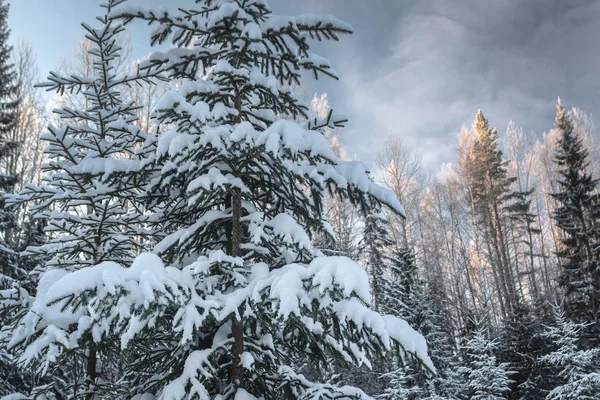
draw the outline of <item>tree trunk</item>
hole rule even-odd
[[[91,340],[90,343],[86,364],[86,383],[85,400],[93,400],[95,396],[95,383],[97,376],[97,351],[94,343]]]
[[[241,363],[241,358],[244,348],[244,338],[243,323],[234,315],[232,318],[232,334],[234,341],[232,348],[231,383],[237,387],[243,387],[244,383],[244,372]],[[238,192],[231,196],[232,213],[231,234],[228,239],[231,247],[230,255],[234,257],[241,257],[241,251],[242,229],[241,223],[242,205],[241,196]]]

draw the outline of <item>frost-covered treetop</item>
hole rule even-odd
[[[159,247],[161,254],[174,246],[194,252],[207,243],[218,248],[225,237],[208,226],[223,225],[230,215],[206,217],[205,211],[215,209],[233,188],[241,192],[251,223],[266,216],[274,219],[280,214],[290,215],[301,224],[309,236],[316,231],[331,231],[322,214],[322,199],[326,190],[335,190],[366,208],[372,202],[383,202],[402,214],[403,210],[393,193],[374,184],[368,177],[364,167],[359,162],[341,162],[330,149],[322,130],[343,123],[330,112],[324,119],[309,114],[309,106],[297,97],[291,86],[300,84],[303,71],[337,77],[328,60],[310,52],[309,38],[337,40],[340,34],[353,32],[351,26],[333,17],[308,15],[289,17],[272,14],[265,1],[199,1],[194,9],[182,9],[176,14],[128,6],[117,7],[111,15],[125,20],[142,19],[156,27],[152,34],[152,43],[163,43],[170,39],[173,48],[165,52],[154,53],[140,68],[153,73],[163,72],[184,81],[177,91],[168,92],[156,107],[158,120],[175,128],[161,136],[156,156],[163,176],[154,186],[169,192],[169,198],[179,198],[179,204],[168,211],[169,218],[197,213],[191,224],[169,236]],[[203,232],[213,234],[210,238],[200,236]],[[298,119],[307,121],[299,125]]]
[[[134,18],[140,18],[159,25],[152,34],[151,40],[153,44],[165,42],[170,38],[175,48],[163,53],[154,53],[145,67],[167,69],[177,77],[195,77],[199,71],[202,75],[215,64],[214,60],[225,60],[237,68],[248,66],[258,67],[264,75],[272,75],[282,84],[301,84],[301,70],[310,70],[317,76],[321,73],[337,78],[336,72],[332,69],[329,61],[309,51],[308,38],[338,40],[338,34],[352,33],[352,26],[332,16],[303,15],[294,17],[276,15],[271,12],[266,1],[254,0],[243,1],[223,0],[199,1],[195,8],[182,10],[178,15],[172,15],[166,11],[154,11],[132,6],[123,6],[116,9],[112,15],[130,20]]]

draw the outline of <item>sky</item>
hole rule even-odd
[[[354,35],[342,37],[340,42],[319,43],[315,51],[331,60],[341,79],[337,81],[325,79],[308,83],[305,90],[308,97],[317,92],[327,92],[332,108],[349,118],[349,123],[339,134],[351,157],[371,162],[389,135],[398,136],[422,155],[425,167],[434,168],[455,158],[456,139],[462,127],[471,125],[479,108],[487,115],[492,125],[503,132],[511,119],[527,132],[533,131],[539,134],[552,128],[558,96],[566,107],[575,106],[593,115],[600,115],[600,0],[278,0],[268,0],[275,13],[291,15],[302,13],[332,14],[354,25]],[[83,36],[81,21],[91,22],[99,12],[100,0],[12,0],[9,22],[13,41],[25,40],[33,46],[43,78],[69,55]],[[131,25],[129,31],[139,58],[152,51],[148,44],[149,28],[138,22]],[[168,9],[194,4],[193,0],[130,0],[129,4],[153,7],[168,3]]]

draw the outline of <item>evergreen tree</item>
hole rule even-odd
[[[555,156],[559,177],[558,182],[559,192],[552,195],[558,204],[553,216],[557,226],[562,233],[561,246],[557,253],[560,261],[561,271],[558,281],[561,287],[565,289],[566,306],[570,315],[577,320],[594,322],[597,337],[600,313],[600,203],[597,192],[598,188],[598,180],[594,178],[588,170],[589,164],[588,151],[583,147],[582,139],[575,131],[570,118],[559,101],[555,124],[559,135]]]
[[[365,258],[364,262],[370,277],[372,296],[372,305],[374,309],[380,310],[380,299],[384,298],[383,290],[387,289],[385,283],[383,288],[380,287],[382,282],[387,278],[385,277],[387,260],[385,254],[387,247],[391,246],[393,242],[389,237],[387,230],[385,229],[386,221],[378,210],[372,210],[365,218],[365,222],[362,234],[361,246]]]
[[[583,350],[580,343],[580,335],[584,325],[575,323],[568,320],[560,308],[556,307],[554,324],[548,327],[543,334],[544,338],[552,343],[554,350],[540,358],[541,364],[550,367],[554,373],[552,375],[553,379],[549,380],[552,385],[551,390],[545,398],[549,400],[590,400],[600,398],[600,348]]]
[[[27,393],[31,390],[32,373],[26,369],[21,368],[18,362],[13,355],[7,351],[7,344],[10,339],[11,330],[14,328],[14,322],[18,317],[23,315],[23,312],[29,299],[27,292],[19,285],[20,281],[13,280],[5,282],[7,288],[0,288],[0,395],[0,399],[15,393]]]
[[[541,233],[541,230],[536,226],[537,222],[537,215],[532,212],[532,195],[535,189],[531,189],[527,191],[519,191],[515,192],[510,195],[511,203],[507,208],[509,220],[513,223],[518,236],[518,241],[524,245],[525,249],[522,254],[524,258],[524,264],[528,265],[528,269],[527,274],[529,281],[528,291],[533,299],[537,300],[541,298],[539,284],[535,271],[536,267],[535,259],[540,255],[536,254],[535,245],[535,237]],[[520,312],[519,307],[521,306],[517,305],[511,316]]]
[[[509,317],[504,321],[504,325],[500,335],[498,357],[501,362],[509,364],[513,372],[511,376],[512,382],[509,395],[509,399],[534,399],[546,397],[545,390],[549,384],[548,379],[550,375],[548,369],[538,361],[539,357],[548,351],[548,343],[542,336],[543,324],[548,322],[548,314],[544,305],[534,305],[520,304]]]
[[[508,230],[507,220],[509,215],[508,208],[511,195],[511,185],[517,180],[508,175],[507,162],[504,158],[498,143],[498,131],[490,126],[486,117],[479,109],[476,116],[472,132],[473,139],[461,156],[461,172],[465,179],[467,186],[467,200],[470,207],[473,221],[481,235],[481,251],[486,254],[487,261],[491,267],[493,281],[496,288],[500,310],[503,316],[507,316],[518,300],[509,251]]]
[[[51,72],[48,82],[41,86],[61,94],[67,92],[81,93],[86,99],[87,109],[65,108],[55,111],[64,125],[51,127],[41,138],[49,143],[46,150],[49,160],[44,166],[43,186],[28,185],[9,201],[14,204],[29,203],[36,219],[44,221],[51,240],[27,251],[30,255],[43,257],[48,260],[36,273],[40,275],[35,298],[24,303],[28,312],[18,321],[18,328],[11,333],[9,347],[20,356],[20,360],[29,368],[34,364],[42,375],[52,373],[50,383],[34,389],[35,396],[41,395],[74,398],[83,395],[89,400],[104,392],[115,394],[109,365],[114,343],[101,341],[98,331],[105,321],[98,321],[83,304],[93,300],[93,296],[66,296],[60,306],[47,300],[48,289],[71,271],[82,271],[85,276],[89,267],[106,261],[131,262],[143,246],[141,239],[152,233],[144,227],[144,218],[137,197],[145,180],[139,172],[145,155],[136,150],[141,144],[153,141],[134,124],[136,107],[132,103],[121,101],[121,90],[140,81],[148,81],[150,76],[137,74],[117,77],[114,68],[121,54],[116,38],[124,29],[123,24],[109,19],[108,13],[125,0],[109,0],[104,6],[106,14],[99,17],[97,27],[83,24],[87,39],[93,44],[88,52],[93,62],[93,75],[88,78],[72,75],[65,78]],[[84,364],[83,371],[76,372],[80,364]],[[77,311],[70,313],[69,306]]]
[[[382,399],[397,400],[413,400],[426,398],[426,392],[423,387],[422,383],[417,380],[419,377],[419,372],[414,370],[411,365],[399,365],[395,370],[382,376],[382,378],[389,378],[389,381],[383,395],[378,397]]]
[[[153,44],[172,39],[173,49],[152,55],[144,67],[149,74],[164,72],[183,81],[178,90],[166,93],[157,106],[157,120],[174,128],[162,134],[147,168],[161,172],[148,188],[153,213],[152,222],[167,235],[150,253],[139,255],[128,269],[105,258],[96,266],[62,276],[59,283],[46,285],[45,301],[77,314],[82,309],[92,310],[95,338],[120,338],[122,347],[139,355],[125,367],[123,380],[129,380],[129,393],[123,396],[151,394],[163,399],[273,399],[365,397],[360,389],[311,381],[292,368],[301,359],[323,366],[331,357],[346,364],[369,365],[369,359],[395,349],[414,354],[431,369],[424,339],[402,320],[370,311],[368,277],[362,268],[345,257],[325,257],[311,245],[310,237],[327,229],[321,203],[327,190],[338,193],[365,210],[385,204],[398,211],[402,209],[394,195],[371,182],[361,163],[338,161],[321,130],[336,123],[331,115],[315,124],[299,125],[296,117],[305,117],[308,106],[298,99],[289,86],[300,83],[302,70],[336,77],[327,60],[309,52],[308,37],[337,39],[340,34],[352,32],[349,25],[333,17],[302,16],[288,17],[273,15],[264,1],[205,0],[176,14],[124,7],[111,15],[129,20],[139,18],[158,25],[152,36]]]
[[[437,375],[431,379],[428,379],[426,385],[426,399],[457,399],[461,386],[461,381],[460,376],[457,371],[460,365],[460,361],[456,353],[452,333],[450,329],[451,324],[449,318],[443,311],[440,303],[447,300],[441,298],[439,291],[432,283],[424,287],[422,297],[425,300],[421,303],[421,312],[423,323],[420,323],[418,331],[424,335],[427,343],[430,356],[437,371]]]
[[[463,374],[465,380],[466,392],[466,398],[473,400],[499,400],[506,399],[509,392],[512,381],[509,377],[511,373],[508,369],[509,363],[498,363],[495,354],[497,349],[497,345],[496,341],[488,339],[484,328],[478,328],[467,340],[462,349],[464,356],[464,366],[459,368],[459,372]]]
[[[5,173],[6,159],[9,155],[15,152],[18,145],[8,140],[9,133],[18,125],[18,117],[17,112],[18,102],[12,100],[16,89],[15,82],[16,75],[11,60],[12,46],[8,44],[10,32],[8,25],[9,4],[4,0],[0,0],[0,287],[9,285],[8,280],[22,277],[24,272],[18,265],[18,256],[14,249],[12,237],[16,223],[16,219],[12,212],[5,209],[7,193],[11,192],[19,178]]]
[[[451,334],[444,328],[445,322],[441,312],[439,304],[434,303],[434,288],[426,286],[417,276],[417,267],[413,256],[408,250],[397,249],[394,257],[389,258],[388,267],[378,279],[382,281],[382,308],[386,312],[404,319],[420,333],[424,336],[428,345],[429,354],[437,370],[437,375],[432,378],[427,377],[423,372],[401,362],[392,363],[393,372],[382,375],[391,380],[382,398],[396,399],[457,398],[460,384],[460,379],[456,372],[457,366],[457,361],[451,341]]]
[[[381,294],[382,298],[380,302],[380,308],[382,312],[397,315],[401,315],[406,319],[415,319],[413,307],[414,305],[413,300],[418,303],[418,299],[413,296],[417,279],[417,268],[414,256],[411,251],[403,248],[396,248],[391,256],[387,256],[387,267],[385,272],[380,276]]]
[[[506,224],[508,213],[509,200],[511,196],[511,186],[517,179],[508,176],[507,161],[503,159],[503,153],[499,149],[497,129],[490,127],[487,119],[480,109],[475,118],[474,132],[476,136],[472,149],[470,171],[468,175],[469,199],[484,237],[484,241],[498,291],[500,307],[504,315],[508,314],[517,302],[515,283],[509,255]]]
[[[13,312],[16,300],[5,301],[4,298],[14,298],[19,291],[19,281],[27,277],[27,272],[19,263],[20,259],[15,247],[15,238],[16,218],[13,212],[6,209],[6,198],[13,190],[19,178],[7,173],[7,158],[17,151],[17,143],[9,141],[11,131],[15,129],[18,123],[18,102],[14,100],[16,88],[16,73],[11,61],[12,46],[8,44],[10,32],[8,25],[9,4],[4,0],[0,0],[0,397],[27,388],[27,373],[19,368],[12,355],[7,352],[5,344],[7,339],[9,317],[14,316]]]

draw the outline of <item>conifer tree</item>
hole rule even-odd
[[[152,55],[144,67],[151,74],[163,71],[182,82],[178,90],[166,93],[157,106],[157,120],[174,128],[160,136],[151,168],[161,172],[149,188],[154,221],[167,236],[154,248],[154,254],[143,254],[127,269],[107,261],[92,268],[89,275],[109,277],[69,291],[66,283],[86,278],[80,271],[65,276],[62,285],[51,287],[50,300],[61,303],[71,295],[85,299],[92,291],[96,295],[91,306],[97,316],[112,322],[100,334],[120,336],[122,347],[136,350],[140,356],[124,373],[132,379],[131,394],[150,393],[164,399],[255,399],[365,397],[359,389],[314,382],[297,373],[292,366],[300,358],[322,366],[331,356],[347,364],[369,364],[369,359],[396,348],[415,353],[425,365],[433,368],[426,352],[425,340],[400,319],[375,313],[369,309],[368,277],[362,268],[345,257],[322,257],[309,238],[327,229],[321,204],[327,189],[366,209],[384,204],[402,210],[392,193],[372,183],[360,162],[340,162],[329,147],[322,130],[335,124],[333,116],[302,126],[295,121],[306,116],[307,105],[299,100],[289,87],[300,83],[302,70],[337,77],[327,60],[309,52],[308,38],[333,39],[352,30],[349,25],[333,17],[302,16],[290,17],[274,15],[264,1],[205,0],[174,14],[124,7],[111,15],[129,20],[139,18],[158,25],[152,36],[153,44],[171,39],[173,49]]]
[[[23,277],[24,271],[17,266],[18,256],[13,248],[12,237],[16,222],[16,218],[13,213],[5,209],[7,193],[11,192],[19,178],[5,173],[5,162],[7,157],[16,151],[18,145],[8,140],[9,133],[18,125],[18,117],[17,113],[18,103],[12,99],[16,89],[15,82],[16,75],[11,60],[12,46],[8,44],[10,32],[8,25],[9,4],[4,0],[0,0],[0,287],[9,285],[8,280]]]
[[[51,72],[48,83],[40,85],[59,94],[67,92],[81,93],[86,99],[87,109],[64,108],[55,111],[63,124],[51,127],[42,137],[48,144],[46,150],[49,160],[43,167],[45,175],[41,186],[27,185],[22,192],[10,199],[11,204],[30,203],[36,219],[45,221],[50,240],[42,245],[28,249],[28,254],[45,257],[48,261],[36,273],[40,275],[35,297],[25,302],[26,312],[10,336],[9,348],[20,356],[21,362],[30,369],[34,363],[37,372],[43,375],[51,372],[52,378],[48,384],[34,390],[34,396],[42,395],[75,398],[81,396],[91,399],[103,392],[114,393],[109,370],[109,354],[115,349],[112,342],[102,342],[98,331],[106,322],[97,320],[83,304],[93,300],[93,296],[66,296],[60,305],[50,302],[46,297],[51,286],[71,271],[87,271],[87,267],[107,261],[130,263],[143,247],[142,239],[151,233],[145,226],[140,203],[136,201],[145,180],[140,171],[144,157],[137,149],[142,144],[153,141],[135,125],[135,104],[121,100],[121,91],[137,82],[150,80],[149,75],[136,74],[118,77],[113,68],[121,55],[116,39],[124,29],[123,24],[108,18],[108,13],[125,0],[110,0],[103,6],[107,12],[98,18],[95,26],[82,24],[88,40],[93,43],[88,52],[93,61],[93,75],[87,78],[75,75],[63,77]],[[85,369],[78,374],[76,367],[83,363]]]
[[[546,308],[542,305],[534,305],[520,304],[509,318],[504,321],[504,325],[500,335],[498,357],[500,361],[509,364],[513,372],[511,376],[512,381],[509,399],[523,399],[542,398],[546,396],[545,389],[548,384],[548,379],[551,375],[546,367],[539,363],[539,357],[548,350],[548,343],[542,336],[543,324],[548,323]]]
[[[389,258],[387,267],[378,279],[382,281],[382,307],[387,312],[404,319],[425,337],[428,346],[429,354],[437,370],[437,375],[429,379],[423,372],[401,362],[392,365],[393,371],[382,376],[390,379],[388,386],[381,398],[397,399],[456,398],[461,383],[457,371],[457,359],[451,343],[451,335],[444,327],[445,322],[438,305],[434,303],[434,288],[426,286],[417,276],[417,268],[414,258],[408,250],[397,249],[394,257]]]
[[[595,324],[596,337],[599,331],[600,305],[600,201],[598,197],[598,179],[594,178],[589,171],[589,155],[582,142],[582,138],[575,132],[571,119],[559,101],[555,124],[559,134],[555,156],[559,177],[558,182],[559,192],[552,195],[558,204],[553,216],[557,226],[562,233],[561,246],[557,253],[560,261],[561,271],[558,281],[561,287],[565,289],[566,304],[569,314],[579,322],[589,321]]]
[[[484,328],[478,328],[467,340],[462,348],[464,356],[464,366],[459,368],[459,372],[463,374],[465,380],[466,392],[466,398],[474,400],[499,400],[506,399],[510,389],[511,379],[509,379],[510,372],[508,363],[501,363],[497,362],[496,355],[497,345],[496,341],[488,339]]]
[[[389,381],[383,395],[379,396],[380,399],[399,400],[411,400],[422,399],[426,397],[426,393],[421,382],[417,381],[419,373],[413,369],[411,365],[404,365],[402,364],[397,366],[395,370],[382,376],[384,378],[389,378]]]
[[[538,257],[535,250],[535,237],[542,232],[537,226],[537,216],[532,210],[532,195],[534,191],[533,188],[527,191],[519,191],[515,192],[510,195],[511,203],[507,208],[509,214],[508,218],[515,226],[514,228],[517,232],[519,240],[525,247],[523,254],[525,263],[529,264],[527,273],[529,281],[529,292],[534,299],[540,299],[540,292],[539,283],[535,273],[536,265],[535,259]],[[518,314],[520,306],[516,305],[511,316],[515,313]]]
[[[413,307],[413,301],[419,301],[414,295],[417,279],[417,268],[414,256],[408,249],[400,248],[396,248],[391,256],[387,256],[387,267],[385,272],[381,276],[381,294],[382,298],[380,304],[382,312],[399,315],[406,319],[415,319]]]
[[[507,315],[517,302],[517,297],[514,278],[509,256],[506,226],[508,200],[511,195],[511,186],[517,179],[508,176],[507,162],[503,157],[503,153],[499,149],[497,129],[490,127],[487,119],[480,109],[476,116],[474,130],[476,136],[470,157],[472,170],[468,176],[469,194],[469,200],[472,205],[482,231],[487,252],[499,293],[499,302],[503,313]]]
[[[387,271],[386,265],[387,261],[385,253],[387,247],[391,246],[393,242],[389,237],[387,230],[385,228],[386,221],[377,210],[372,210],[365,218],[365,224],[363,229],[361,245],[365,258],[364,262],[370,277],[372,296],[372,305],[374,309],[380,310],[380,299],[385,295],[381,292],[386,289],[381,287],[383,281],[389,279],[384,275]]]
[[[552,384],[550,391],[546,397],[547,400],[591,400],[600,398],[600,348],[582,349],[580,337],[584,325],[572,322],[567,319],[560,307],[556,307],[554,315],[555,319],[554,323],[546,329],[542,336],[546,340],[550,342],[554,348],[552,352],[539,358],[540,363],[549,367],[552,371],[552,379],[547,380]]]
[[[11,211],[6,209],[6,199],[13,190],[19,178],[7,173],[7,159],[17,151],[17,144],[9,140],[11,131],[15,129],[18,123],[18,102],[14,100],[16,88],[16,73],[11,61],[12,46],[8,44],[10,32],[8,24],[9,3],[4,0],[0,0],[0,397],[26,388],[27,374],[18,367],[13,356],[6,351],[5,343],[8,332],[8,318],[14,314],[5,310],[4,297],[13,297],[18,290],[19,281],[27,276],[26,270],[22,268],[15,246],[15,229],[17,224],[15,214]]]

